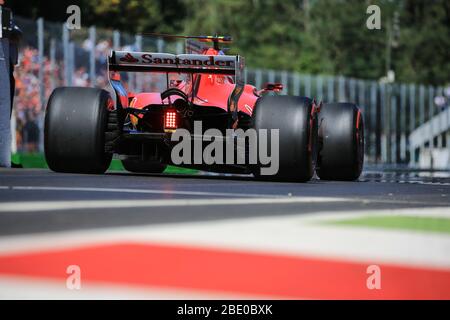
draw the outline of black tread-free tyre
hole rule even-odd
[[[122,160],[122,163],[125,169],[130,172],[137,173],[161,173],[166,169],[167,165],[160,163],[144,162],[146,161],[131,159],[125,159],[127,160]]]
[[[352,181],[358,179],[362,171],[364,159],[364,127],[363,118],[361,113],[357,106],[351,103],[330,103],[323,105],[319,114],[319,150],[318,163],[316,172],[320,179],[327,180],[337,180]]]
[[[279,171],[274,175],[261,175],[260,167],[257,167],[254,173],[257,178],[268,180],[289,181],[304,182],[310,180],[314,173],[317,151],[317,119],[312,112],[313,102],[308,98],[292,96],[264,96],[257,101],[253,114],[254,128],[258,130],[261,129],[279,129]],[[268,149],[271,150],[269,143]],[[269,131],[267,136],[270,137]]]
[[[110,97],[108,92],[100,89],[73,87],[62,87],[54,90],[49,99],[45,117],[44,140],[45,158],[50,169],[57,172],[78,173],[104,173],[111,163],[112,153],[105,153],[105,135],[107,131],[108,113],[107,107]]]

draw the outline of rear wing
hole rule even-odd
[[[108,61],[108,65],[109,71],[144,72],[157,72],[180,73],[196,73],[219,74],[235,76],[241,78],[244,66],[244,59],[237,55],[212,55],[190,54],[179,54],[142,52],[112,51]]]

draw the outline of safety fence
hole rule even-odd
[[[25,33],[20,52],[20,64],[16,69],[16,84],[15,111],[13,117],[13,149],[22,152],[43,152],[43,120],[46,101],[53,89],[59,86],[84,86],[107,87],[106,60],[111,49],[180,53],[184,51],[184,42],[167,42],[161,39],[90,27],[76,30],[70,30],[60,23],[47,22],[42,19],[35,21],[17,17],[16,22]],[[267,82],[281,82],[284,86],[283,94],[313,97],[318,101],[331,102],[354,102],[361,107],[365,122],[366,157],[368,163],[381,164],[417,164],[420,148],[434,147],[445,148],[450,138],[448,130],[423,139],[423,147],[410,143],[410,133],[443,111],[433,103],[436,97],[444,95],[444,88],[423,85],[359,79],[337,76],[312,75],[293,72],[246,68],[245,77],[247,82],[259,88]],[[125,79],[129,90],[138,92],[149,89],[150,80],[140,75],[129,73]],[[251,66],[251,60],[246,63]]]

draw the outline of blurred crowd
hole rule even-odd
[[[16,88],[14,102],[14,107],[13,111],[16,122],[16,143],[18,152],[37,152],[41,133],[42,117],[44,113],[45,101],[41,101],[39,77],[39,72],[41,68],[43,69],[44,99],[47,100],[54,88],[65,85],[64,76],[64,69],[62,61],[57,60],[53,62],[45,55],[41,64],[39,61],[38,50],[32,47],[24,47],[20,50],[19,59],[19,64],[15,69]],[[86,87],[93,85],[99,87],[105,87],[108,81],[105,68],[107,55],[111,47],[107,41],[103,41],[96,46],[97,68],[96,79],[95,84],[91,84],[86,66],[82,66],[76,67],[72,75],[72,85]]]
[[[15,70],[16,88],[14,102],[14,115],[16,119],[16,142],[18,147],[18,151],[36,152],[39,140],[39,126],[38,117],[41,112],[41,108],[39,78],[39,71],[41,66],[38,60],[38,54],[37,50],[29,47],[24,47],[20,53],[20,64]],[[60,67],[56,63],[52,71],[49,59],[45,58],[43,62],[45,86],[46,90],[45,94],[50,94],[50,89],[51,77],[54,76],[54,82],[59,80]]]

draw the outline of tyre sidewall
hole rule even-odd
[[[102,173],[109,167],[112,155],[105,153],[104,147],[108,113],[106,106],[110,97],[107,91],[93,88],[56,88],[49,99],[45,117],[44,140],[45,157],[51,170],[63,172]]]
[[[363,167],[364,149],[364,130],[362,114],[355,104],[347,103],[330,103],[323,106],[319,116],[319,137],[320,145],[317,174],[321,179],[328,180],[356,180],[360,175]],[[362,135],[362,144],[357,139],[359,135]]]
[[[277,174],[273,176],[261,176],[258,167],[254,172],[255,176],[261,179],[270,180],[295,181],[307,181],[311,179],[314,173],[315,161],[314,148],[309,146],[316,142],[317,131],[316,120],[311,121],[311,117],[312,101],[307,98],[291,96],[266,96],[259,99],[255,106],[253,117],[254,124],[253,126],[256,130],[263,129],[271,130],[272,129],[279,129],[279,170]]]

